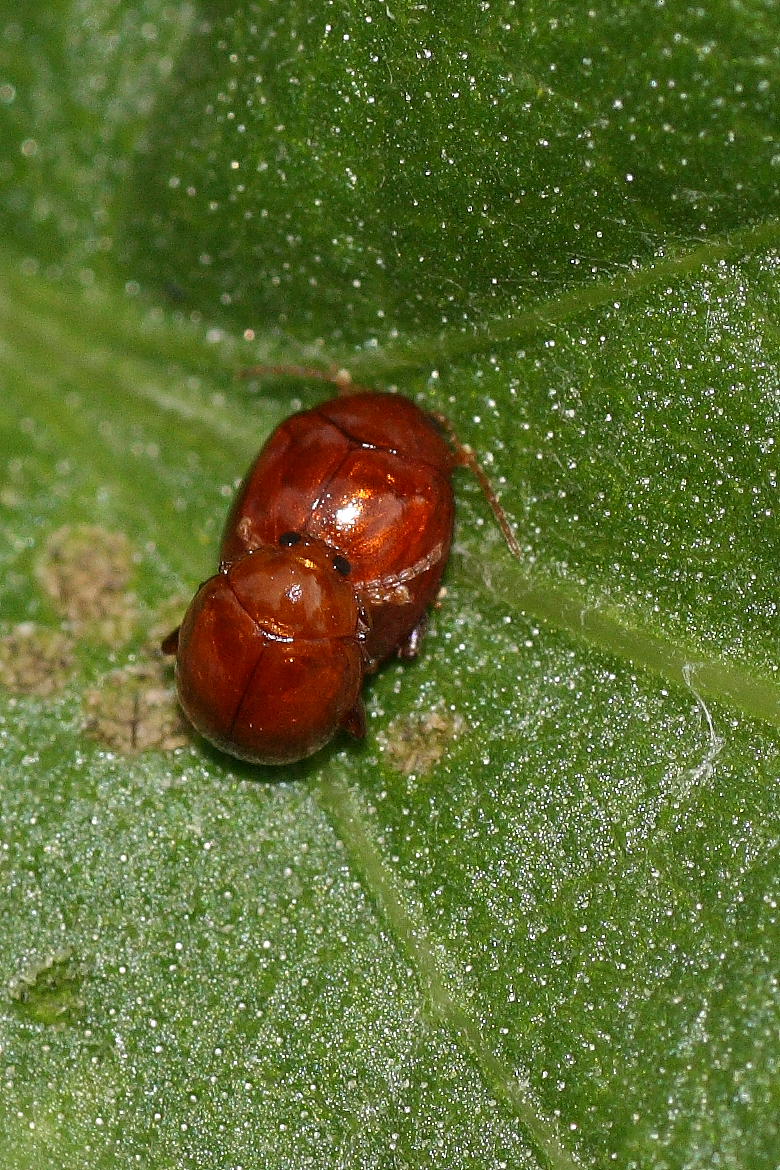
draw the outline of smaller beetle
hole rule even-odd
[[[268,439],[244,481],[225,524],[219,572],[200,587],[179,628],[163,642],[163,651],[176,654],[177,687],[182,708],[195,728],[221,750],[256,764],[284,764],[306,758],[324,746],[341,726],[358,739],[366,734],[361,692],[363,679],[391,654],[415,658],[448,558],[454,521],[453,470],[467,465],[477,476],[514,555],[521,551],[489,482],[470,449],[460,443],[446,419],[422,411],[406,397],[354,387],[346,375],[288,366],[252,368],[243,375],[290,374],[336,382],[340,396],[286,419]]]

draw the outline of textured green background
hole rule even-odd
[[[64,0],[34,7],[0,0],[0,634],[21,621],[61,625],[35,574],[49,536],[64,525],[95,524],[130,538],[139,615],[132,632],[107,645],[85,631],[64,686],[47,699],[0,692],[0,1167],[376,1168],[776,1167],[780,1140],[778,938],[778,553],[780,18],[772,1],[570,3],[216,2]],[[322,388],[298,383],[245,386],[233,378],[242,363],[267,359],[339,362],[372,384],[396,387],[447,413],[484,458],[521,538],[523,563],[512,562],[473,484],[458,478],[459,528],[446,597],[419,663],[387,667],[368,689],[369,735],[363,748],[343,742],[287,772],[240,767],[202,745],[126,757],[84,736],[83,694],[115,668],[139,663],[168,598],[189,593],[211,569],[230,490],[271,425]],[[453,735],[437,765],[404,775],[388,740],[432,712],[452,719]]]

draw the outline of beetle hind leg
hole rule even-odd
[[[163,654],[168,655],[173,655],[177,654],[178,648],[180,629],[182,627],[178,627],[165,637],[162,642],[160,647]]]
[[[364,739],[366,735],[366,719],[364,703],[360,696],[354,705],[346,714],[342,720],[341,727],[346,731],[354,738],[360,740]]]
[[[438,412],[430,412],[429,417],[442,428],[451,445],[457,466],[466,468],[474,475],[487,502],[492,511],[511,553],[519,560],[522,559],[522,550],[512,527],[489,478],[472,448],[460,439],[452,423],[447,416]]]

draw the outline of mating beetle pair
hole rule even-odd
[[[177,631],[163,642],[164,651],[176,654],[177,685],[182,709],[196,729],[222,751],[257,764],[284,764],[305,758],[324,746],[341,726],[359,739],[366,733],[361,691],[364,678],[392,654],[413,659],[425,628],[427,609],[437,595],[451,545],[454,516],[452,474],[457,466],[469,466],[477,475],[514,554],[520,550],[483,471],[443,418],[422,411],[406,397],[354,387],[346,376],[292,367],[258,367],[245,374],[292,373],[336,382],[342,395],[287,419],[270,436],[244,480],[223,532],[219,571],[201,586]]]

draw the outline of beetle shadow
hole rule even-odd
[[[247,781],[260,784],[296,783],[308,780],[315,776],[346,748],[350,753],[358,758],[364,754],[366,740],[358,741],[341,731],[328,744],[308,758],[294,763],[275,765],[254,764],[241,760],[221,751],[192,729],[192,741],[204,758],[225,772],[225,780]]]

